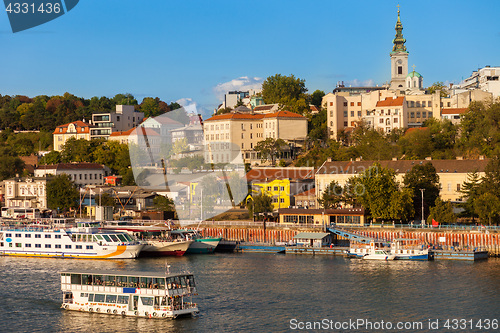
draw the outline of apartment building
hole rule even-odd
[[[139,125],[143,121],[144,113],[142,112],[135,111],[134,106],[128,105],[116,105],[116,111],[108,113],[97,113],[92,115],[92,123],[94,127],[90,130],[90,139],[99,138],[103,138],[108,139],[113,132],[121,132],[129,130]]]

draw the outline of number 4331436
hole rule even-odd
[[[49,14],[53,13],[57,14],[61,12],[61,6],[59,2],[52,3],[48,1],[47,3],[43,3],[36,5],[33,3],[9,3],[7,7],[6,6],[6,11],[10,14],[12,13],[17,14],[40,13],[44,13]]]

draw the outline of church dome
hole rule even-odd
[[[411,78],[415,77],[422,78],[422,75],[419,73],[415,71],[413,71],[411,72],[406,76]]]

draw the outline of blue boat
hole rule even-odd
[[[172,234],[178,235],[182,238],[186,239],[193,240],[186,252],[186,254],[209,254],[214,253],[215,249],[219,243],[222,239],[222,237],[203,237],[197,230],[189,229],[178,229],[172,231]]]
[[[428,247],[427,249],[424,244],[417,245],[421,242],[419,239],[395,238],[391,244],[390,253],[396,255],[395,260],[428,260],[430,259]]]

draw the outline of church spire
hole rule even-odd
[[[395,37],[393,40],[394,45],[393,48],[392,52],[404,52],[409,53],[406,51],[406,47],[404,44],[407,40],[403,38],[402,29],[403,31],[403,26],[400,19],[400,15],[399,4],[398,5],[398,19],[395,27],[396,33]]]

